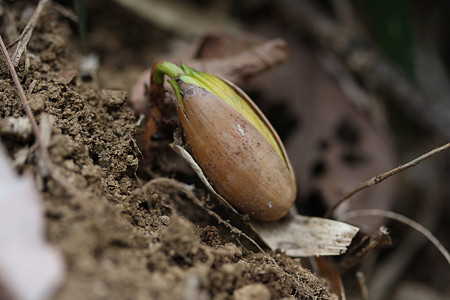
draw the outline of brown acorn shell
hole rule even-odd
[[[296,193],[296,186],[295,177],[285,150],[278,136],[263,114],[249,98],[245,93],[230,84],[238,93],[252,107],[274,136],[285,158],[286,162],[281,159],[277,152],[262,134],[251,123],[224,101],[214,94],[197,86],[180,82],[183,95],[184,111],[179,105],[178,114],[189,150],[215,190],[241,213],[247,214],[254,219],[268,221],[280,219],[287,214],[295,201]]]

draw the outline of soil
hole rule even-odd
[[[152,47],[152,42],[161,43],[157,30],[152,29],[154,34],[142,44],[129,44],[114,22],[92,21],[87,41],[101,57],[99,74],[80,74],[78,70],[82,48],[77,36],[74,23],[48,4],[38,22],[27,48],[29,61],[19,63],[18,72],[24,89],[28,91],[29,103],[39,124],[50,115],[53,124],[46,134],[50,137],[48,149],[56,168],[77,191],[75,195],[70,194],[50,176],[39,169],[40,153],[31,132],[2,134],[2,141],[20,173],[32,174],[41,193],[45,210],[46,231],[49,242],[61,250],[66,263],[66,279],[53,299],[338,299],[328,289],[327,284],[303,267],[300,259],[287,257],[281,253],[260,253],[249,251],[239,244],[239,239],[200,212],[196,218],[190,210],[195,209],[184,195],[171,188],[158,188],[148,192],[141,189],[150,176],[141,176],[140,168],[143,158],[137,142],[138,129],[136,117],[129,101],[129,89],[140,71],[149,66],[155,54],[163,48],[159,45]],[[3,58],[0,64],[0,116],[19,118],[26,115]],[[18,17],[26,9],[26,0],[11,7]],[[17,29],[20,33],[28,19],[21,20],[17,17]]]

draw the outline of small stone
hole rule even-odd
[[[32,111],[36,113],[41,112],[45,107],[46,95],[45,95],[41,93],[38,93],[30,95],[29,100],[29,104]]]
[[[251,300],[255,299],[264,300],[270,300],[271,296],[270,292],[266,286],[260,283],[256,283],[254,284],[250,284],[243,287],[239,289],[234,291],[233,295],[235,299],[246,300]]]
[[[79,167],[79,166],[75,164],[75,163],[72,159],[69,159],[65,160],[63,164],[66,169],[76,172],[78,172],[80,168]]]
[[[105,106],[112,108],[116,108],[119,107],[124,104],[127,98],[127,94],[125,91],[117,90],[106,90],[106,89],[101,91],[101,98],[104,102]]]
[[[103,174],[102,168],[96,165],[86,165],[82,167],[81,174],[86,177],[96,178],[100,178],[104,175]]]
[[[168,226],[170,224],[170,220],[169,216],[166,216],[164,215],[160,217],[160,219],[161,223],[165,226]]]

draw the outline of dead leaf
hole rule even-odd
[[[338,269],[332,261],[332,260],[326,257],[311,257],[310,260],[313,270],[318,276],[327,280],[331,290],[338,296],[339,300],[346,300],[345,290],[341,275]]]

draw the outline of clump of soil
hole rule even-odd
[[[67,20],[49,5],[40,19],[28,46],[30,65],[20,64],[19,71],[23,87],[28,91],[31,108],[43,131],[43,120],[50,120],[51,127],[45,134],[50,137],[48,148],[52,160],[64,178],[80,192],[72,196],[58,183],[40,169],[40,155],[31,132],[24,135],[15,133],[2,135],[2,143],[7,149],[20,172],[33,174],[43,199],[46,217],[46,228],[49,241],[61,250],[65,259],[67,277],[54,299],[283,299],[335,299],[324,282],[302,267],[300,260],[287,257],[280,253],[252,253],[238,245],[226,241],[214,223],[195,225],[188,219],[182,205],[175,206],[173,201],[189,201],[170,188],[160,188],[148,193],[141,192],[142,183],[136,173],[142,157],[136,143],[136,119],[128,100],[128,93],[124,91],[99,89],[93,82],[86,82],[76,73],[79,51],[72,41],[74,37]],[[5,63],[2,59],[0,88],[1,94],[0,117],[26,117]],[[20,21],[17,26],[19,31],[24,27],[25,21]],[[20,15],[21,4],[16,4],[16,14]]]

